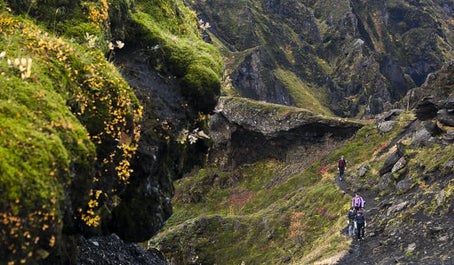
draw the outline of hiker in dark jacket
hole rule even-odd
[[[355,233],[354,221],[356,216],[356,211],[354,207],[351,207],[348,212],[347,216],[348,224],[348,236],[352,238]]]
[[[362,210],[358,210],[355,218],[354,221],[356,225],[356,229],[357,239],[359,240],[364,239],[365,229],[366,225],[367,227],[367,222],[363,212]]]
[[[340,159],[338,161],[339,180],[342,181],[344,176],[344,173],[346,166],[347,161],[345,159],[343,155],[342,155]]]
[[[365,203],[364,199],[360,196],[358,192],[356,192],[354,198],[353,196],[351,206],[355,208],[356,212],[357,211],[361,209],[364,208],[365,204]]]

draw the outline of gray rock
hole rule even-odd
[[[388,216],[392,213],[399,211],[400,211],[409,203],[406,201],[401,203],[400,203],[396,205],[394,205],[388,208],[386,215]]]
[[[377,127],[380,132],[388,132],[392,130],[394,125],[395,125],[396,121],[383,121],[385,122],[381,122],[377,124]]]
[[[397,183],[396,188],[400,193],[402,193],[406,192],[411,189],[413,184],[413,180],[406,178]]]
[[[440,108],[448,109],[450,111],[454,110],[454,96],[452,96],[448,97],[445,101],[444,99],[439,105]]]
[[[103,236],[86,239],[81,237],[79,244],[79,252],[77,263],[77,265],[134,265],[138,264],[147,265],[166,265],[167,263],[162,253],[154,249],[145,250],[136,244],[122,241],[117,235],[113,234],[109,236]],[[94,244],[95,241],[98,244]]]
[[[406,251],[409,252],[413,252],[416,248],[416,243],[412,243],[408,245]]]
[[[366,174],[369,167],[369,165],[362,165],[358,170],[358,175],[359,177],[363,177]]]
[[[393,176],[391,173],[387,173],[383,175],[382,175],[378,184],[378,188],[380,191],[384,191],[393,189],[395,186],[395,181]]]
[[[397,150],[395,151],[387,157],[383,166],[379,171],[380,175],[382,175],[391,171],[394,166],[399,160],[403,155],[403,153],[400,147],[398,146]]]
[[[438,194],[437,201],[437,205],[440,206],[441,206],[445,198],[445,192],[444,190],[440,190],[440,192]]]
[[[424,128],[434,137],[439,135],[443,132],[438,126],[436,122],[430,121],[426,121],[424,124]]]
[[[393,121],[404,111],[401,109],[392,109],[392,110],[384,112],[375,116],[375,118],[377,122],[389,121]]]
[[[394,165],[391,170],[391,173],[394,173],[400,170],[405,167],[407,163],[407,159],[405,157],[401,157]]]
[[[446,143],[450,144],[454,143],[454,130],[452,130],[450,131],[445,134],[443,134],[443,141]]]
[[[454,110],[442,109],[437,112],[437,120],[441,122],[442,124],[453,127],[454,125]]]
[[[423,127],[414,133],[412,139],[412,147],[420,147],[428,145],[429,141],[431,138],[432,137],[430,132],[425,128]]]
[[[443,163],[443,167],[448,168],[446,169],[452,168],[450,169],[454,168],[454,160],[451,160],[449,161],[444,164]]]

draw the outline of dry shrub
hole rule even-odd
[[[240,193],[237,193],[230,195],[228,202],[230,208],[236,211],[238,211],[242,209],[249,201],[253,196],[255,194],[251,191],[247,190],[244,191]]]
[[[301,235],[304,231],[303,219],[305,215],[305,213],[303,212],[292,212],[289,218],[290,219],[289,232],[289,236],[291,239],[295,239]]]

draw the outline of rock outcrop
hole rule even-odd
[[[89,239],[81,238],[79,244],[79,250],[80,256],[77,261],[77,265],[134,265],[138,264],[143,265],[167,265],[165,258],[161,253],[153,249],[145,250],[136,244],[122,241],[117,235],[113,234],[108,236],[102,236],[93,237]]]
[[[302,109],[282,106],[239,98],[221,98],[216,110],[210,121],[210,135],[213,141],[213,146],[210,152],[210,160],[223,167],[235,167],[243,164],[256,162],[263,159],[272,158],[280,160],[286,160],[292,152],[300,151],[307,154],[330,143],[347,139],[355,134],[358,129],[362,127],[361,123],[350,121],[344,119],[324,117]]]

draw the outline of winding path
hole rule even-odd
[[[377,245],[379,240],[375,237],[375,233],[371,233],[374,229],[375,225],[374,224],[373,217],[378,213],[377,204],[375,201],[376,194],[372,191],[368,190],[358,190],[359,194],[362,196],[366,203],[365,206],[365,212],[367,220],[368,226],[366,229],[365,237],[365,241],[358,241],[353,238],[350,249],[347,255],[342,258],[336,264],[340,265],[363,264],[375,264],[375,262],[368,259],[369,254],[372,253],[373,248]],[[340,181],[337,176],[335,180],[337,186],[342,190],[353,197],[355,192],[356,191],[351,190],[351,186],[345,181]],[[347,227],[342,231],[347,233]]]

